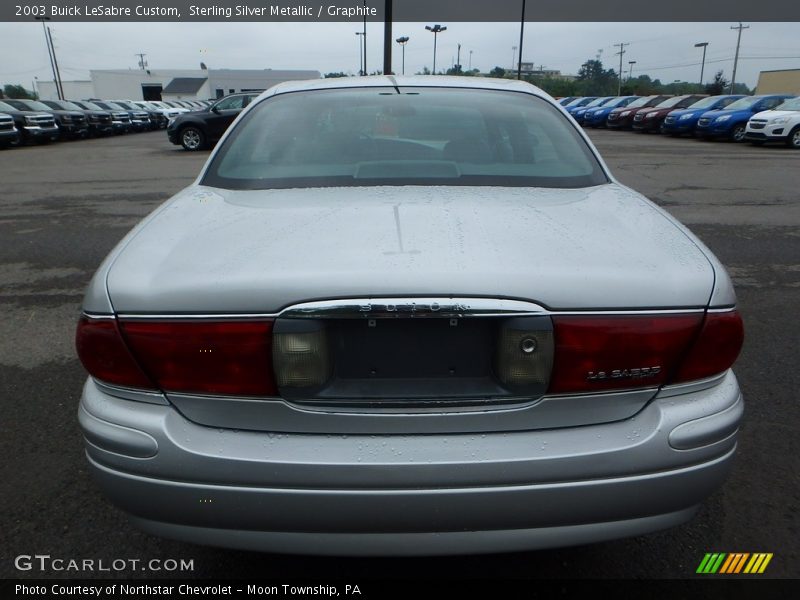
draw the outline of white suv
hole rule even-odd
[[[746,140],[754,144],[759,145],[769,142],[783,142],[795,149],[800,149],[800,96],[789,99],[774,109],[757,113],[751,117],[747,124],[745,134]]]

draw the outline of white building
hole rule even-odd
[[[227,69],[168,69],[162,70],[121,69],[117,70],[90,70],[91,81],[61,81],[66,99],[79,99],[84,98],[150,100],[171,99],[205,99],[218,98],[235,92],[248,91],[262,91],[284,81],[310,79],[320,79],[321,73],[313,70],[275,70],[271,69],[253,70]],[[38,84],[40,99],[58,99],[54,82],[40,80]]]

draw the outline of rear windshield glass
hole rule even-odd
[[[277,95],[259,103],[236,126],[215,155],[203,179],[203,184],[230,189],[263,189],[293,187],[401,185],[481,185],[561,187],[584,187],[608,182],[598,162],[569,119],[544,100],[528,94],[502,91],[426,88],[368,88],[307,91]]]

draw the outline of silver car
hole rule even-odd
[[[289,553],[403,555],[497,552],[580,544],[650,532],[683,523],[722,484],[731,466],[744,403],[732,367],[744,336],[731,282],[722,265],[700,241],[667,213],[615,180],[584,133],[553,99],[525,82],[471,78],[380,76],[280,84],[264,93],[236,119],[193,184],[167,201],[126,236],[100,267],[87,292],[76,338],[78,354],[89,373],[79,410],[90,468],[104,493],[141,528],[156,535],[204,544]]]

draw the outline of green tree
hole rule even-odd
[[[503,78],[506,74],[506,70],[498,66],[496,66],[489,72],[489,76],[497,78]]]
[[[724,77],[723,70],[719,70],[715,75],[713,81],[705,86],[705,92],[710,95],[718,95],[726,93],[731,83]]]
[[[35,94],[27,90],[21,85],[6,84],[3,89],[3,93],[5,97],[12,99],[36,99]]]
[[[609,95],[616,94],[619,83],[617,73],[612,69],[605,69],[601,61],[596,59],[591,59],[582,64],[578,72],[577,80],[580,82],[579,88],[581,95]]]
[[[324,78],[339,78],[348,77],[347,73],[341,72],[331,72],[324,75]]]

